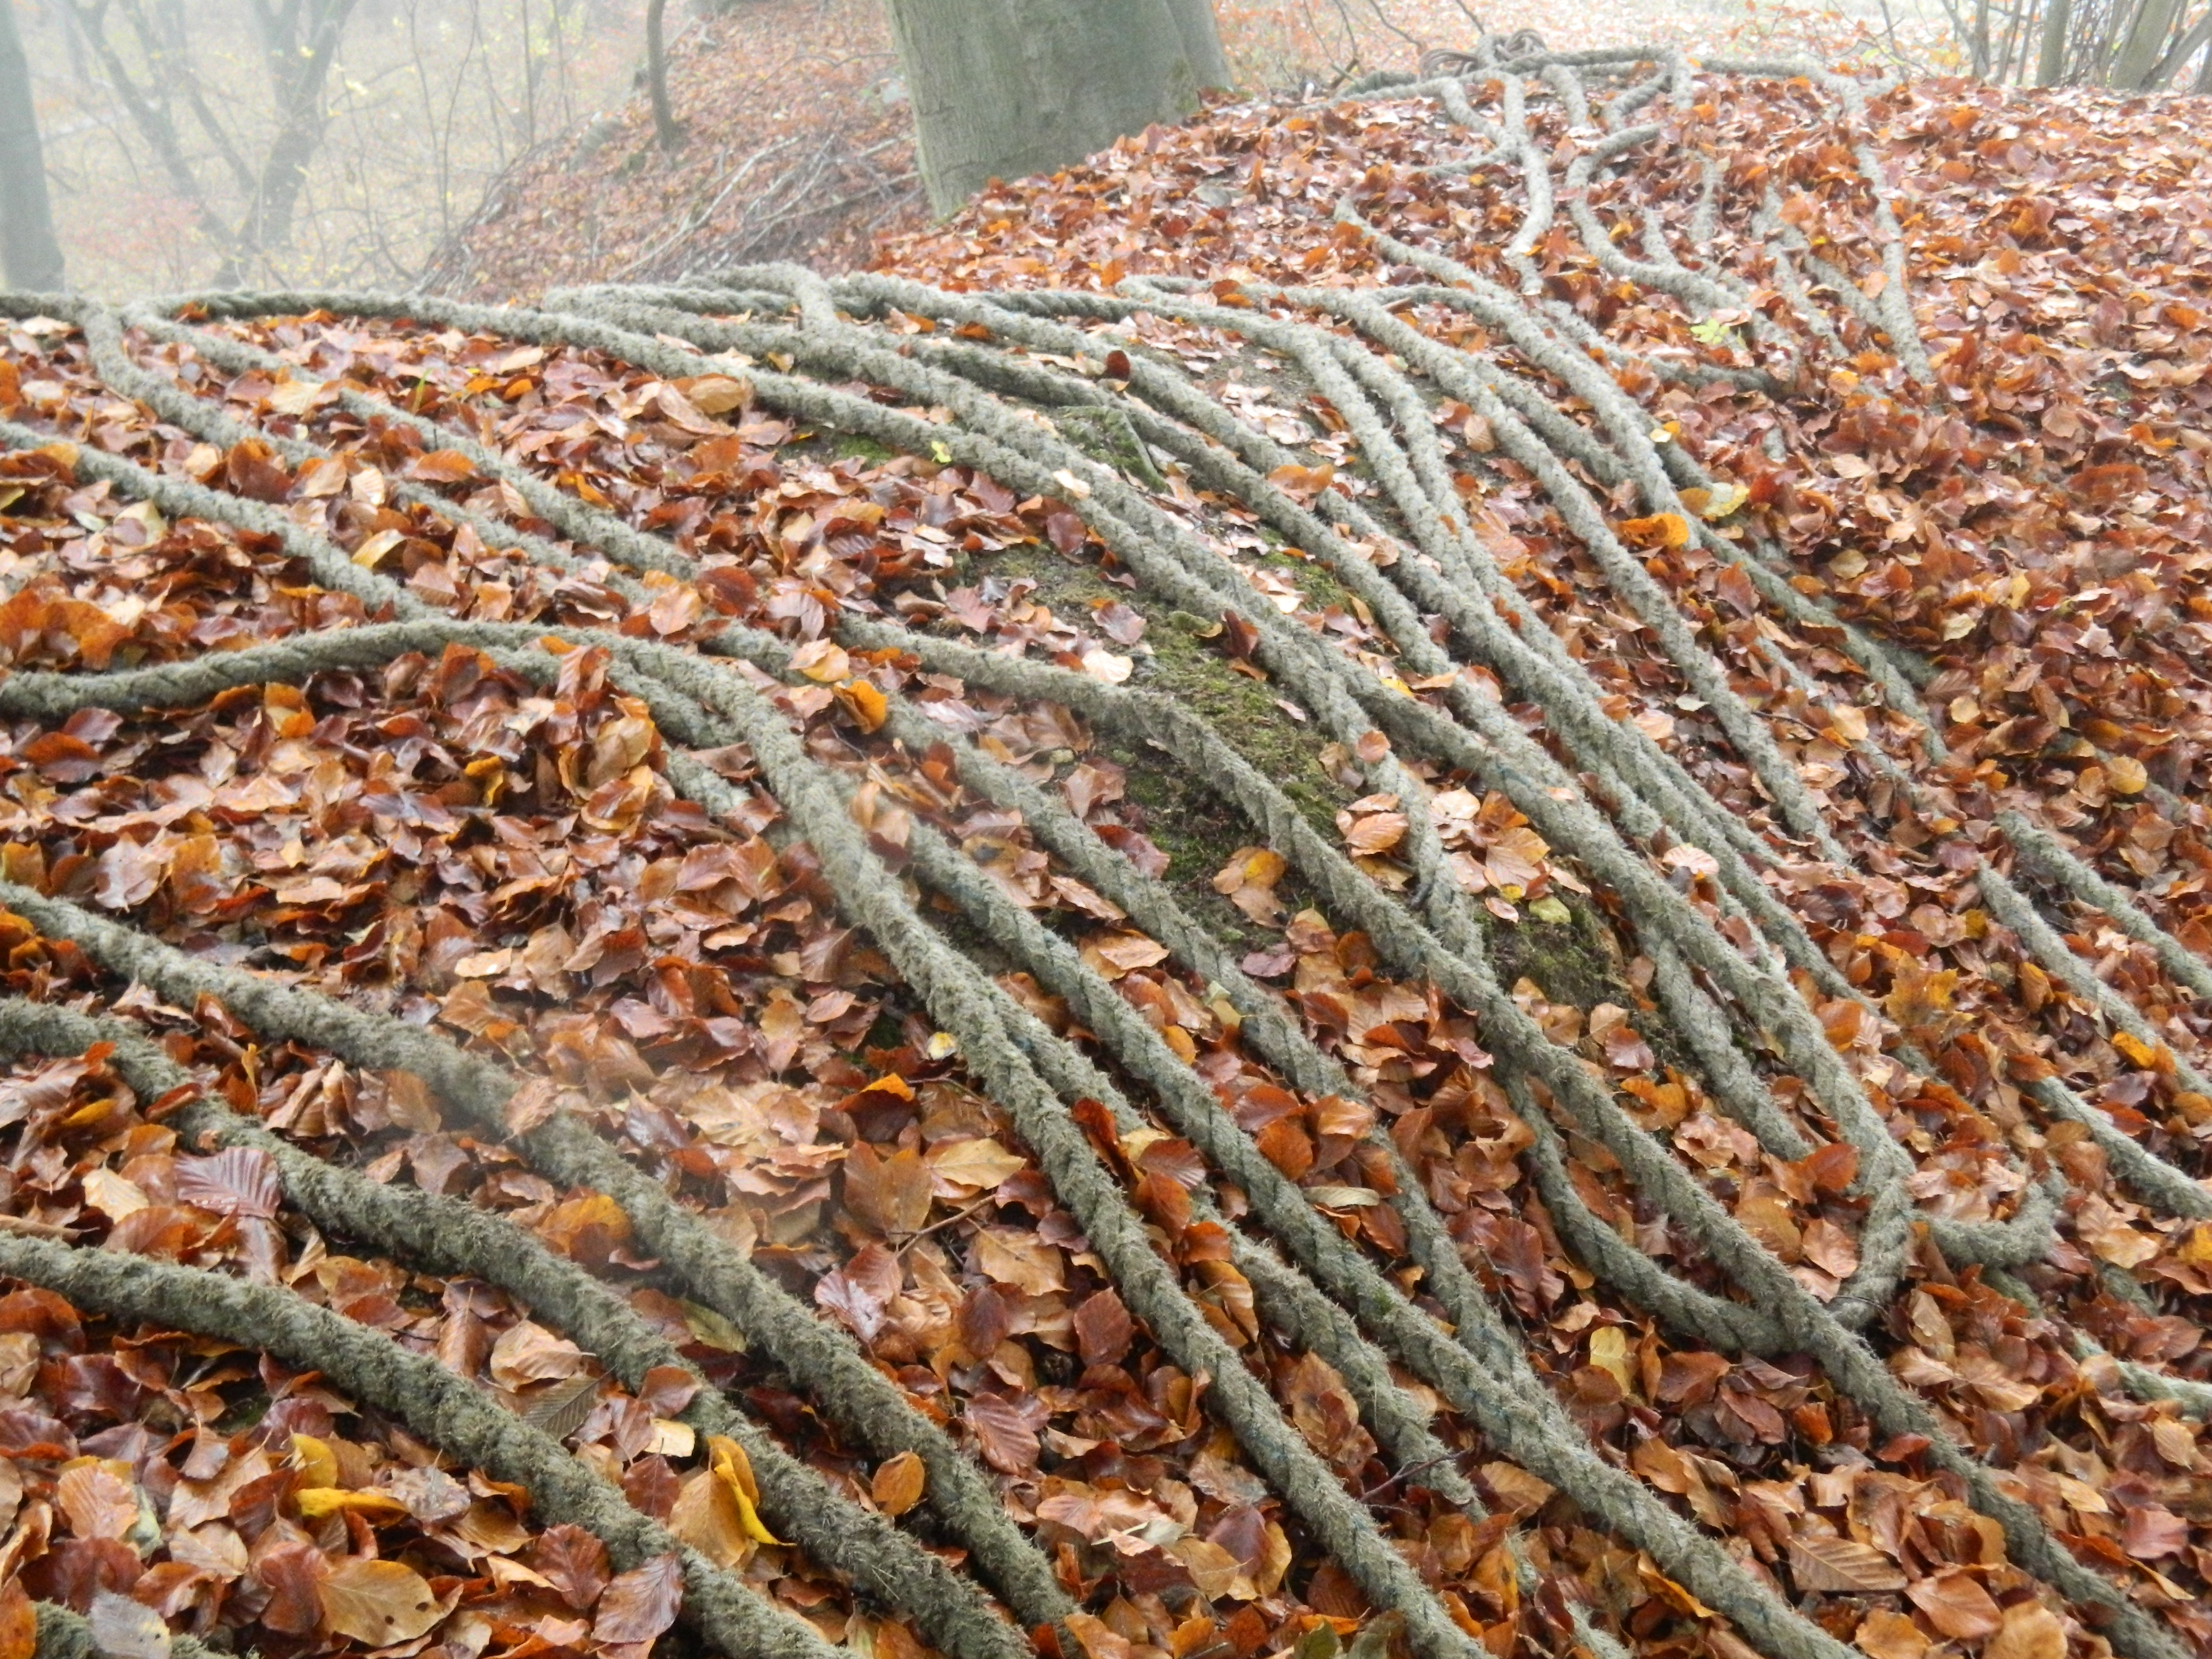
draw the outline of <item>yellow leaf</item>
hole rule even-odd
[[[801,647],[791,658],[790,666],[810,679],[826,684],[845,678],[851,673],[850,656],[832,640],[817,640]]]
[[[2163,1048],[2146,1044],[2130,1034],[2124,1031],[2115,1033],[2112,1040],[2114,1048],[2120,1051],[2134,1066],[2144,1069],[2162,1070],[2166,1068],[2161,1062]]]
[[[307,1434],[295,1433],[291,1437],[291,1452],[304,1486],[313,1487],[333,1487],[340,1479],[335,1452],[325,1442]]]
[[[387,529],[376,532],[363,541],[352,556],[353,562],[366,568],[374,569],[405,539],[398,531]]]
[[[325,1617],[332,1632],[376,1648],[413,1640],[437,1624],[448,1609],[432,1592],[428,1582],[414,1571],[395,1561],[351,1558],[337,1564],[319,1587]]]
[[[2130,757],[2115,755],[2106,762],[2105,769],[2109,785],[2115,793],[2128,794],[2140,793],[2148,786],[2148,773],[2142,763]]]
[[[1591,1365],[1610,1374],[1626,1395],[1634,1392],[1625,1333],[1618,1327],[1607,1325],[1598,1328],[1591,1334],[1589,1347]]]
[[[1717,521],[1727,518],[1741,508],[1747,499],[1749,492],[1747,488],[1740,484],[1724,484],[1700,493],[1705,496],[1704,502],[1692,508],[1709,521]],[[1692,492],[1684,492],[1686,505]]]
[[[666,1522],[673,1535],[726,1570],[740,1566],[750,1557],[756,1547],[744,1530],[738,1499],[731,1486],[711,1470],[697,1470],[684,1480]]]
[[[746,1535],[763,1544],[780,1545],[783,1542],[768,1529],[757,1513],[758,1491],[745,1453],[740,1444],[726,1437],[713,1436],[708,1438],[711,1465],[717,1475],[729,1486],[738,1508],[741,1526]]]
[[[1679,514],[1663,513],[1646,517],[1626,520],[1620,526],[1621,534],[1633,547],[1677,549],[1689,544],[1692,536],[1687,521]]]
[[[369,1490],[353,1491],[325,1486],[300,1488],[294,1495],[300,1513],[307,1519],[318,1519],[345,1510],[360,1513],[372,1523],[395,1522],[407,1517],[410,1512],[404,1503],[387,1493]]]

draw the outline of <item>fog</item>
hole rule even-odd
[[[642,56],[644,0],[12,0],[34,99],[55,222],[72,288],[111,298],[216,283],[270,287],[407,286],[479,208],[491,183],[522,155],[629,95]],[[690,9],[671,7],[672,33],[693,21]]]

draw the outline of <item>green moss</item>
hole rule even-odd
[[[1106,582],[1096,567],[1066,559],[1033,544],[976,560],[974,574],[1035,581],[1036,599],[1070,618],[1086,617],[1094,605],[1118,600],[1146,615],[1147,625],[1129,685],[1164,693],[1207,720],[1254,768],[1280,787],[1319,832],[1334,841],[1336,812],[1351,798],[1325,771],[1320,758],[1328,739],[1310,722],[1301,722],[1279,707],[1277,685],[1238,672],[1206,633],[1215,624],[1182,611],[1162,610],[1141,590],[1127,590]],[[1100,751],[1127,773],[1127,798],[1144,810],[1144,830],[1170,860],[1166,881],[1219,938],[1241,945],[1257,943],[1261,933],[1211,888],[1212,878],[1238,849],[1255,844],[1257,833],[1245,818],[1178,765],[1158,753],[1102,742]],[[1311,592],[1317,568],[1302,560],[1274,555],[1274,562]],[[1279,890],[1293,910],[1310,902],[1290,878]]]
[[[1533,916],[1527,903],[1518,906],[1522,920],[1509,924],[1483,915],[1497,978],[1509,990],[1523,976],[1534,982],[1549,1001],[1589,1009],[1607,1002],[1632,1011],[1633,1027],[1663,1063],[1690,1072],[1697,1069],[1692,1056],[1663,1013],[1631,985],[1626,953],[1606,915],[1592,899],[1554,888],[1553,893],[1570,914],[1565,922],[1546,922]]]
[[[1568,911],[1568,921],[1551,923],[1534,917],[1526,903],[1517,906],[1522,920],[1512,924],[1490,918],[1491,946],[1498,980],[1509,988],[1524,975],[1534,982],[1550,1000],[1588,1008],[1602,1000],[1633,1007],[1637,1000],[1627,981],[1623,952],[1608,923],[1589,900],[1554,888],[1553,894]]]
[[[1150,489],[1165,490],[1167,482],[1154,463],[1127,414],[1119,408],[1076,404],[1054,407],[1050,416],[1062,437],[1074,447]]]
[[[830,431],[823,434],[830,443],[834,455],[837,459],[857,459],[872,464],[880,464],[892,459],[897,452],[872,438],[839,431]]]
[[[1253,766],[1282,789],[1317,830],[1334,837],[1335,812],[1348,799],[1326,772],[1320,758],[1328,739],[1310,720],[1300,721],[1279,707],[1276,684],[1238,672],[1203,634],[1212,623],[1178,611],[1155,617],[1146,637],[1154,653],[1131,683],[1165,694],[1206,720]]]

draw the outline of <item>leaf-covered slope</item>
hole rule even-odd
[[[2205,1064],[2203,200],[2185,107],[1854,83],[1784,66],[1501,53],[1494,41],[1448,78],[1149,136],[1056,181],[1010,189],[852,279],[757,268],[708,288],[556,292],[536,312],[356,295],[206,296],[183,308],[17,307],[0,384],[7,554],[7,1092],[6,1467],[18,1476],[0,1640],[21,1644],[33,1596],[128,1634],[145,1613],[281,1650],[438,1641],[449,1652],[862,1650],[1184,1659],[1401,1644],[1421,1659],[1553,1652],[2145,1659],[2204,1648]]]
[[[550,287],[590,280],[659,281],[743,259],[799,258],[830,269],[866,260],[878,233],[918,224],[923,217],[911,126],[883,9],[875,0],[750,0],[696,16],[670,41],[668,88],[683,140],[672,152],[660,147],[644,91],[526,153],[491,186],[477,210],[430,255],[422,280],[432,292],[471,299],[534,301]]]

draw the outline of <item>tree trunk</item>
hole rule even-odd
[[[2046,0],[2037,74],[2036,84],[2047,87],[2057,84],[2064,73],[2071,15],[2071,0]]]
[[[646,15],[648,89],[657,137],[663,151],[673,152],[680,144],[683,132],[673,114],[668,90],[666,56],[664,36],[664,14],[665,0],[649,0]]]
[[[890,15],[915,110],[923,180],[933,210],[949,214],[991,179],[1046,172],[1081,159],[1154,123],[1180,120],[1197,109],[1200,88],[1225,82],[1227,72],[1208,0],[889,0]]]
[[[1225,88],[1233,85],[1231,71],[1218,33],[1212,0],[1169,0],[1169,9],[1174,16],[1187,58],[1202,89]]]
[[[8,288],[28,291],[57,291],[64,284],[64,258],[53,230],[44,161],[27,63],[19,35],[12,0],[0,0],[0,262]]]
[[[323,139],[328,119],[323,89],[356,0],[324,0],[311,15],[307,38],[300,45],[296,64],[280,48],[271,47],[272,70],[278,94],[281,125],[266,158],[258,185],[235,245],[215,276],[217,286],[234,286],[243,282],[254,262],[264,252],[279,247],[287,240],[296,201],[307,181],[308,167]]]
[[[2172,26],[2180,12],[2180,0],[2140,0],[2115,64],[2111,84],[2120,90],[2141,90],[2148,84],[2154,70],[2163,57]]]

